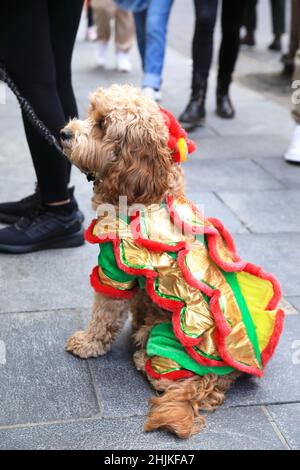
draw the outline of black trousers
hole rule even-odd
[[[38,116],[58,139],[60,130],[69,118],[77,116],[77,108],[71,81],[71,58],[82,9],[83,0],[3,0],[1,4],[0,27],[0,60],[4,65],[25,97],[29,100]],[[67,188],[70,177],[70,164],[66,161],[51,147],[44,140],[30,124],[25,116],[23,116],[25,130],[43,202],[48,203],[57,202],[68,198],[68,192]]]
[[[284,34],[285,30],[286,1],[287,0],[271,0],[270,3],[271,8],[272,24],[272,30],[274,35],[279,35]],[[253,33],[256,29],[257,23],[257,14],[256,10],[257,4],[257,0],[246,0],[246,4],[243,22],[243,26],[245,26],[246,30]]]
[[[197,92],[197,88],[202,80],[207,80],[212,61],[213,49],[213,37],[217,14],[218,4],[218,0],[194,0],[195,13],[196,17],[192,49],[193,61],[193,71],[192,92]],[[222,30],[222,39],[219,54],[218,85],[222,92],[227,92],[232,79],[232,76],[237,58],[239,49],[239,33],[244,12],[245,0],[222,0],[221,24]]]

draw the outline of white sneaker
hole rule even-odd
[[[99,40],[97,44],[96,59],[97,64],[101,67],[105,67],[107,62],[108,44],[109,43],[101,40]]]
[[[294,136],[293,134],[292,140],[288,149],[284,156],[285,160],[291,162],[300,163],[300,125],[297,125],[294,131]]]
[[[132,70],[132,66],[129,58],[129,54],[130,53],[119,50],[118,50],[116,54],[117,62],[117,69],[119,72],[123,72],[127,73],[131,71]]]
[[[150,87],[143,87],[142,89],[142,93],[146,96],[152,99],[157,102],[161,101],[162,97],[160,90],[155,90],[154,88]]]

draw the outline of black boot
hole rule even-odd
[[[12,224],[18,221],[22,217],[26,216],[26,214],[30,213],[36,209],[41,203],[41,198],[39,189],[37,183],[36,185],[34,193],[18,201],[12,202],[0,203],[0,222],[7,224]],[[79,212],[83,222],[84,218],[83,214],[78,208],[77,202],[74,196],[74,187],[69,188],[69,197],[74,206]]]
[[[74,203],[70,202],[60,206],[39,206],[23,217],[18,220],[14,225],[0,230],[0,252],[5,253],[18,254],[54,248],[66,248],[79,246],[84,243],[84,233],[80,213]]]
[[[192,93],[190,99],[184,111],[179,117],[179,121],[183,124],[187,124],[193,126],[197,126],[202,125],[205,117],[205,102],[207,86],[207,80],[203,79],[196,82],[198,83],[193,82]]]
[[[281,51],[282,46],[281,45],[281,36],[279,35],[275,35],[273,40],[271,44],[268,47],[269,50],[274,51]]]
[[[219,84],[217,88],[216,104],[217,104],[216,108],[216,112],[219,117],[226,119],[232,119],[235,115],[235,111],[229,96],[229,86],[223,86]]]

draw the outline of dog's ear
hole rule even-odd
[[[91,120],[97,125],[98,125],[100,129],[103,129],[105,121],[105,116],[107,112],[107,104],[105,99],[103,99],[103,90],[100,88],[95,92],[90,95],[90,103],[88,111],[88,115]]]
[[[111,176],[110,184],[117,194],[126,195],[129,203],[139,202],[144,203],[149,203],[160,202],[172,184],[173,172],[174,163],[171,156],[171,152],[167,145],[168,139],[167,130],[159,114],[147,118],[133,115],[132,117],[124,121],[120,120],[111,124],[107,130],[106,136],[115,142],[115,149],[116,159]]]

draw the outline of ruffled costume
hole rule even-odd
[[[146,349],[148,357],[146,368],[147,374],[155,379],[166,378],[175,380],[210,373],[224,375],[236,370],[260,377],[278,342],[283,326],[284,312],[277,307],[281,297],[280,285],[274,276],[265,272],[260,268],[241,259],[237,254],[232,237],[219,220],[205,217],[192,203],[183,196],[175,199],[170,196],[162,203],[149,206],[144,210],[140,210],[128,217],[109,212],[94,220],[86,232],[86,241],[100,245],[98,263],[91,273],[91,284],[96,291],[115,298],[131,299],[139,289],[144,289],[155,303],[170,313],[169,321],[155,325],[151,330]],[[179,139],[186,139],[185,134],[180,131]],[[177,152],[182,156],[182,141]],[[186,141],[186,150],[191,146],[190,141]]]

